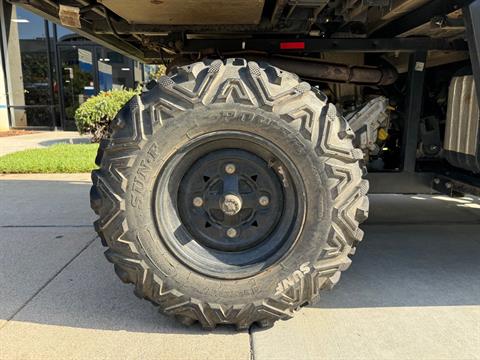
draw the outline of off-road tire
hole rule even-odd
[[[352,142],[354,135],[347,123],[323,94],[294,75],[269,65],[237,59],[200,62],[177,69],[173,76],[161,78],[153,89],[132,99],[119,113],[111,126],[111,134],[101,142],[96,161],[100,168],[92,172],[91,205],[99,218],[94,224],[102,242],[108,249],[105,253],[121,280],[135,285],[135,294],[157,305],[163,313],[177,317],[184,324],[198,323],[209,330],[219,324],[233,324],[239,329],[245,329],[254,323],[267,328],[276,320],[291,318],[295,310],[317,300],[320,290],[332,288],[351,263],[350,257],[363,234],[358,225],[368,216],[368,182],[362,179],[362,151],[353,147]],[[264,271],[243,279],[219,279],[201,274],[184,265],[164,245],[162,239],[152,223],[152,192],[159,169],[180,149],[191,141],[208,133],[222,130],[244,132],[263,138],[282,148],[296,166],[304,186],[306,203],[302,229],[295,244],[284,258]]]

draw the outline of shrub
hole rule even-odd
[[[135,90],[127,89],[114,90],[101,92],[97,95],[89,98],[88,100],[81,104],[75,112],[75,120],[77,128],[81,134],[89,133],[92,134],[92,142],[97,142],[107,135],[110,124],[120,109],[135,95],[139,94],[142,89],[138,88]]]

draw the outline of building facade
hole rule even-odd
[[[134,88],[144,81],[146,67],[137,61],[90,41],[59,25],[54,24],[22,8],[0,0],[0,42],[1,46],[0,67],[0,130],[14,128],[75,130],[74,114],[79,105],[100,91],[121,88]]]

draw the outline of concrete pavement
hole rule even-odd
[[[40,131],[33,134],[12,136],[4,137],[0,137],[0,156],[10,153],[28,149],[47,147],[54,144],[63,143],[77,144],[78,143],[89,143],[91,138],[87,135],[81,135],[77,132],[71,131],[46,131],[44,132]]]
[[[480,202],[476,198],[453,199],[441,197],[387,195],[371,196],[371,216],[364,228],[366,236],[353,259],[353,264],[333,291],[325,294],[318,305],[302,309],[293,320],[278,323],[271,329],[237,333],[226,327],[207,333],[197,327],[187,328],[158,313],[152,304],[137,299],[132,293],[132,287],[121,283],[102,254],[103,250],[90,225],[94,217],[88,206],[89,175],[50,175],[0,176],[0,359],[109,358],[214,359],[480,359]]]
[[[0,298],[0,359],[136,359],[140,358],[177,359],[250,359],[250,341],[248,332],[237,333],[228,327],[209,333],[196,328],[186,328],[172,319],[159,314],[156,308],[148,302],[137,299],[132,292],[132,287],[122,284],[103,255],[104,250],[91,225],[95,216],[89,207],[89,196],[90,182],[88,174],[76,174],[60,175],[50,174],[46,175],[0,175]]]

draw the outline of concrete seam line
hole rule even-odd
[[[249,339],[250,353],[250,360],[255,360],[254,348],[253,339],[253,335],[252,328],[250,325],[250,328],[248,330]]]
[[[29,304],[36,296],[54,280],[57,276],[77,258],[99,237],[96,236],[91,240],[72,258],[65,264],[48,280],[29,298],[28,298],[26,302],[17,309],[12,315],[7,318],[5,323],[0,326],[0,330],[3,330],[15,316]]]

